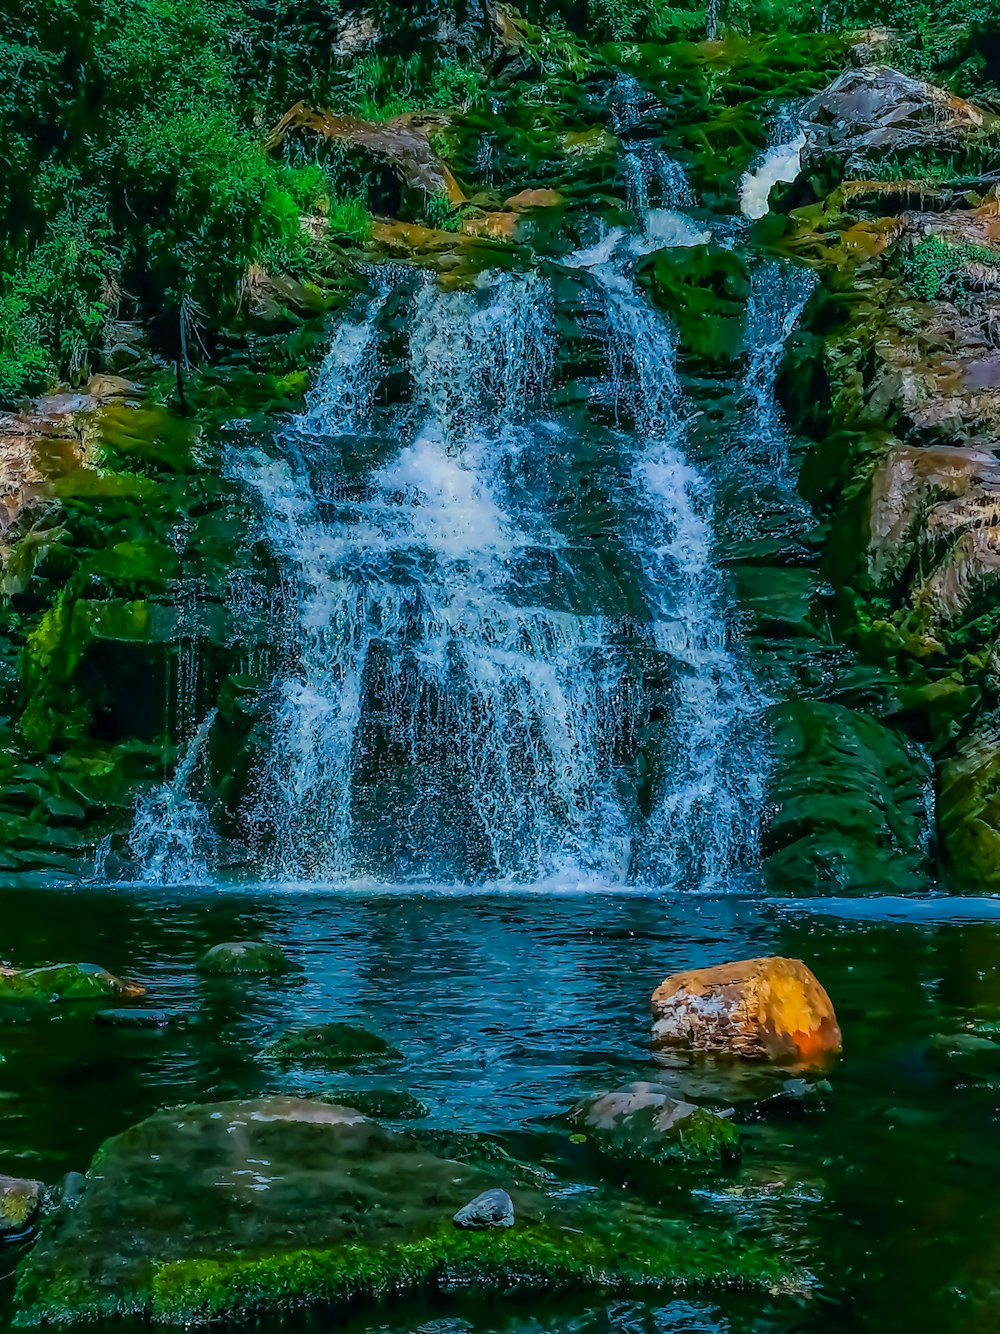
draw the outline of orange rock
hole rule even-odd
[[[810,1061],[841,1050],[841,1034],[830,999],[814,975],[801,961],[772,956],[672,974],[652,995],[654,1047],[684,1046],[699,1051],[724,1053],[751,1058]]]
[[[510,197],[506,202],[506,208],[517,212],[535,208],[541,208],[556,207],[563,203],[563,196],[556,190],[544,188],[537,189],[526,189]]]
[[[489,212],[477,217],[467,217],[462,221],[461,230],[463,234],[497,240],[505,241],[514,239],[519,219],[515,212]]]

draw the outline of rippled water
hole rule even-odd
[[[151,1002],[188,1021],[188,1027],[149,1032],[96,1027],[87,1008],[61,1007],[40,1024],[0,1026],[1,1169],[54,1180],[66,1170],[84,1170],[99,1143],[159,1106],[282,1090],[306,1093],[334,1085],[404,1087],[429,1104],[431,1126],[499,1133],[528,1153],[543,1116],[563,1110],[579,1096],[654,1073],[647,1049],[649,993],[674,969],[775,952],[807,959],[831,993],[844,1031],[844,1055],[827,1074],[834,1088],[825,1114],[747,1124],[743,1165],[733,1174],[699,1180],[691,1199],[680,1189],[675,1208],[765,1233],[816,1274],[820,1289],[808,1303],[730,1299],[652,1303],[579,1301],[383,1312],[374,1327],[410,1331],[454,1315],[450,1329],[715,1331],[833,1329],[987,1330],[994,1305],[998,1212],[991,1185],[1000,1169],[1000,1055],[945,1058],[932,1038],[1000,1017],[1000,909],[995,902],[878,900],[771,903],[751,898],[564,895],[421,895],[391,890],[369,897],[301,888],[291,892],[169,891],[152,903],[146,891],[79,891],[56,902],[47,891],[3,891],[4,953],[21,965],[84,956],[148,984]],[[401,1046],[406,1061],[389,1076],[323,1076],[269,1066],[256,1056],[267,1038],[296,1021],[343,1020],[367,1024]],[[204,947],[222,938],[275,939],[306,969],[291,978],[237,982],[199,977],[193,967]],[[673,1061],[662,1073],[688,1096],[741,1103],[776,1092],[787,1072]],[[8,1247],[0,1267],[11,1268],[16,1252]]]

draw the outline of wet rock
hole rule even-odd
[[[97,965],[82,963],[54,965],[25,970],[0,966],[0,1016],[9,1008],[34,1007],[69,1001],[111,998],[136,998],[145,995],[145,987],[121,980]]]
[[[360,1027],[341,1023],[331,1023],[303,1028],[286,1033],[264,1048],[261,1054],[262,1058],[286,1063],[313,1063],[334,1066],[347,1066],[366,1062],[401,1059],[401,1053],[383,1038]]]
[[[409,113],[384,122],[371,122],[314,108],[301,101],[290,109],[274,129],[268,141],[269,149],[277,148],[291,131],[308,129],[329,140],[364,149],[376,156],[384,158],[396,169],[406,186],[431,195],[444,195],[453,208],[465,203],[465,195],[449,168],[431,146],[431,134],[442,125],[442,117],[423,117]]]
[[[202,957],[197,965],[198,971],[207,974],[239,974],[278,975],[301,970],[301,966],[288,959],[284,952],[279,946],[264,942],[245,941],[222,943],[211,948]]]
[[[514,1204],[506,1190],[498,1188],[492,1188],[480,1194],[464,1206],[454,1215],[453,1222],[457,1228],[465,1230],[478,1230],[513,1227],[515,1222]]]
[[[135,1029],[157,1029],[166,1027],[178,1021],[177,1017],[164,1011],[144,1009],[109,1009],[98,1011],[94,1017],[95,1023],[102,1026]]]
[[[684,972],[669,976],[652,996],[654,1047],[680,1047],[747,1058],[805,1061],[815,1060],[841,1050],[841,1035],[831,1001],[814,975],[801,961],[770,956]]]
[[[563,196],[556,190],[544,188],[523,190],[507,199],[504,207],[515,212],[520,212],[533,209],[560,207],[565,201]]]
[[[41,1205],[45,1188],[41,1182],[0,1175],[0,1237],[17,1236],[27,1232]]]
[[[568,1118],[572,1127],[585,1132],[602,1154],[613,1159],[651,1164],[678,1163],[706,1163],[725,1164],[740,1159],[739,1134],[730,1119],[731,1110],[721,1115],[671,1096],[661,1087],[648,1083],[635,1083],[624,1088],[583,1101],[570,1111]]]
[[[577,1196],[549,1196],[531,1186],[511,1188],[519,1226],[459,1229],[450,1220],[458,1203],[496,1190],[499,1170],[464,1164],[344,1108],[286,1096],[163,1110],[108,1142],[97,1152],[82,1199],[44,1220],[38,1242],[20,1265],[15,1300],[18,1324],[103,1322],[122,1314],[164,1323],[251,1322],[257,1314],[375,1302],[389,1294],[434,1290],[442,1295],[473,1282],[479,1292],[586,1290],[654,1291],[735,1283],[761,1290],[790,1277],[789,1267],[752,1243],[637,1208],[635,1202],[608,1190],[597,1205]],[[514,1166],[509,1158],[502,1169],[508,1181]]]
[[[361,1090],[339,1089],[318,1096],[317,1100],[350,1107],[376,1120],[420,1120],[429,1114],[429,1107],[414,1095],[404,1092],[378,1088]]]
[[[829,86],[806,103],[802,115],[810,152],[830,150],[851,156],[876,148],[913,146],[922,142],[940,142],[983,128],[989,117],[969,102],[935,86],[880,64],[845,70]]]

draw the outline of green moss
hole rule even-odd
[[[123,994],[126,989],[120,981],[97,965],[82,963],[49,966],[9,973],[0,973],[0,1014],[9,1006],[36,1005],[48,1005],[63,1001],[105,999]]]
[[[300,970],[299,966],[288,959],[280,947],[270,942],[226,942],[210,948],[197,964],[198,971],[205,974],[226,975],[277,975]]]
[[[151,1282],[153,1318],[174,1323],[241,1317],[262,1310],[288,1309],[307,1303],[334,1304],[366,1298],[376,1299],[404,1291],[442,1292],[473,1287],[480,1291],[552,1291],[594,1287],[602,1290],[659,1291],[683,1285],[767,1288],[787,1277],[780,1262],[760,1249],[724,1242],[691,1242],[679,1227],[670,1239],[624,1249],[613,1236],[573,1236],[539,1227],[517,1228],[513,1232],[469,1234],[448,1229],[414,1242],[386,1248],[348,1246],[334,1251],[304,1250],[273,1257],[185,1261],[157,1267]]]
[[[670,315],[677,328],[682,351],[712,363],[730,361],[742,353],[746,304],[751,290],[744,262],[734,251],[711,245],[667,249],[656,252],[639,266],[639,277],[658,306]]]
[[[285,1063],[316,1063],[334,1066],[345,1066],[371,1060],[399,1059],[402,1054],[382,1038],[362,1028],[347,1024],[333,1023],[304,1028],[284,1034],[266,1047],[261,1054],[263,1058]]]
[[[417,1120],[427,1116],[429,1112],[427,1105],[411,1094],[388,1089],[351,1090],[346,1088],[327,1092],[316,1097],[316,1101],[349,1107],[375,1119],[404,1120]]]

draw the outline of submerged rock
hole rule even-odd
[[[789,1060],[813,1060],[841,1050],[841,1034],[829,996],[809,969],[799,960],[769,957],[686,971],[668,977],[652,995],[654,1047],[684,1046],[694,1050],[744,1057]]]
[[[513,1227],[515,1222],[514,1206],[510,1196],[504,1189],[493,1188],[483,1192],[464,1206],[454,1215],[453,1222],[457,1228],[467,1230],[476,1230]]]
[[[211,948],[198,962],[198,971],[208,974],[244,974],[277,975],[294,971],[301,971],[301,966],[288,959],[284,952],[279,946],[264,942],[243,941],[222,943]]]
[[[622,1089],[602,1094],[578,1104],[569,1114],[570,1124],[586,1132],[601,1153],[611,1158],[655,1164],[683,1162],[712,1162],[720,1164],[736,1161],[740,1156],[739,1135],[728,1114],[722,1115],[675,1098],[653,1083],[634,1083]]]
[[[102,1026],[138,1029],[156,1029],[166,1027],[177,1021],[176,1017],[164,1011],[145,1009],[132,1009],[124,1008],[102,1010],[97,1012],[94,1017],[95,1023]]]
[[[0,966],[0,1014],[10,1007],[18,1008],[69,1001],[99,999],[112,997],[137,998],[145,995],[145,988],[137,984],[123,981],[99,966],[87,963],[54,965],[25,970]]]
[[[42,1182],[0,1175],[0,1237],[21,1235],[28,1230],[41,1205],[45,1189]]]
[[[20,1266],[15,1300],[19,1325],[107,1320],[121,1314],[168,1323],[203,1323],[324,1304],[358,1303],[413,1291],[444,1294],[473,1286],[481,1294],[519,1290],[647,1290],[737,1284],[764,1289],[789,1278],[788,1266],[754,1244],[639,1212],[634,1203],[606,1194],[594,1207],[527,1187],[511,1187],[519,1226],[470,1230],[454,1227],[450,1217],[461,1202],[495,1189],[498,1171],[455,1162],[406,1135],[388,1131],[350,1109],[285,1097],[163,1110],[108,1142],[97,1152],[82,1199],[45,1220],[36,1245]],[[505,1181],[514,1177],[510,1160],[503,1167]]]
[[[261,1054],[263,1058],[290,1063],[316,1063],[337,1066],[346,1066],[367,1061],[401,1059],[401,1053],[384,1039],[360,1027],[341,1023],[331,1023],[289,1031],[264,1048]]]
[[[377,1088],[364,1090],[342,1089],[325,1093],[319,1096],[317,1100],[351,1107],[365,1115],[377,1120],[420,1120],[429,1114],[429,1107],[418,1098],[406,1092]]]

